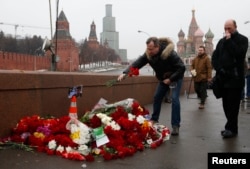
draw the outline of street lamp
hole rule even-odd
[[[46,50],[50,50],[52,54],[51,57],[51,69],[52,71],[56,71],[56,65],[57,67],[56,62],[58,61],[57,50],[57,40],[58,30],[57,32],[58,26],[58,14],[59,0],[57,0],[56,5],[56,20],[55,37],[55,51],[52,50],[52,42],[51,42],[50,42],[46,39],[45,39],[42,49],[46,51]],[[51,0],[49,0],[49,4],[50,20],[51,36],[51,41],[52,41],[53,37],[52,36],[52,24],[51,7]]]
[[[150,34],[146,32],[139,30],[138,29],[138,33],[143,33],[150,37]]]
[[[52,14],[51,9],[51,0],[49,0],[49,5],[50,19],[50,27],[51,31],[50,29],[51,33],[51,39],[53,38],[53,34],[52,31],[53,33],[52,28],[52,17],[51,12]]]
[[[48,39],[46,36],[42,46],[42,50],[46,52],[46,51],[50,51],[51,53],[51,70],[54,71],[56,70],[56,64],[55,66],[56,62],[56,57],[53,47],[52,42],[49,40]]]

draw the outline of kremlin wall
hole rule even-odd
[[[42,70],[44,69],[49,70],[50,68],[50,58],[46,56],[36,56],[24,54],[17,53],[7,52],[0,51],[0,69],[5,70],[16,70],[14,69],[23,70]]]
[[[61,11],[57,21],[57,25],[58,25],[56,33],[57,33],[56,40],[54,35],[53,42],[57,44],[57,56],[59,56],[56,65],[56,71],[63,72],[75,72],[79,70],[79,47],[73,39],[70,34],[70,27],[64,11]],[[213,41],[214,35],[209,28],[207,33],[205,35],[198,25],[195,16],[195,10],[192,10],[192,15],[187,36],[181,28],[178,34],[178,41],[176,44],[177,52],[187,66],[191,63],[193,58],[196,56],[198,47],[201,46],[205,46],[207,54],[211,56],[213,49]],[[26,70],[39,70],[43,69],[47,70],[51,70],[51,52],[49,51],[45,53],[45,56],[40,56],[26,55],[14,53],[10,53],[6,52],[0,50],[0,69],[5,70],[11,70],[15,69]],[[96,32],[96,26],[93,21],[90,27],[90,33],[87,42],[89,47],[92,48],[94,45],[94,49],[98,48],[101,45],[110,47],[112,50],[112,44],[108,45],[108,39],[104,44],[100,44],[97,39]],[[111,5],[107,5],[107,13],[109,14],[111,9]],[[121,62],[125,62],[124,56],[119,55],[121,60]],[[118,34],[114,29],[113,34]],[[106,25],[110,23],[104,23]],[[202,39],[205,37],[205,40]]]

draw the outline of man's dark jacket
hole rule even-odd
[[[216,75],[219,80],[221,87],[226,88],[243,88],[245,84],[245,79],[244,66],[246,54],[248,47],[248,40],[247,38],[236,31],[231,36],[231,38],[227,39],[225,37],[221,39],[218,43],[214,52],[213,51],[212,59],[212,63],[213,67],[216,71]]]
[[[158,80],[161,81],[168,78],[172,81],[176,81],[181,78],[183,78],[185,70],[186,69],[184,63],[174,50],[174,45],[172,41],[168,38],[159,38],[160,44],[160,49],[158,53],[154,56],[149,56],[146,51],[142,56],[141,56],[126,69],[123,73],[127,74],[129,71],[130,67],[137,68],[139,69],[148,64],[152,67]]]

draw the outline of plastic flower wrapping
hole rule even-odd
[[[1,139],[1,143],[18,143],[29,146],[40,152],[46,153],[50,155],[57,155],[67,159],[76,160],[94,161],[96,157],[101,157],[105,160],[110,160],[133,155],[138,151],[142,151],[146,148],[156,148],[161,145],[164,141],[169,140],[170,132],[167,127],[159,124],[153,124],[148,118],[149,112],[135,100],[130,98],[111,104],[106,104],[105,99],[100,99],[99,103],[91,110],[78,119],[73,119],[66,115],[60,118],[52,117],[44,118],[38,115],[23,117],[12,130],[12,133],[9,137]]]

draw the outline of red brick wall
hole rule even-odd
[[[38,56],[23,54],[8,52],[6,52],[0,51],[0,69],[5,70],[11,70],[15,69],[22,70],[31,70],[50,69],[50,58],[46,56]]]
[[[47,51],[45,56],[39,56],[24,54],[8,52],[0,51],[0,69],[5,70],[11,70],[15,69],[22,70],[37,70],[44,69],[51,70],[51,52]],[[79,50],[75,42],[71,39],[58,39],[57,44],[57,50],[53,52],[55,52],[59,59],[57,63],[56,64],[56,71],[72,72],[77,71],[78,71],[79,63]]]
[[[74,41],[67,39],[59,39],[57,43],[57,54],[59,57],[59,62],[57,62],[56,70],[58,71],[62,71],[71,72],[76,71],[78,70],[79,62],[79,50],[76,45]]]

